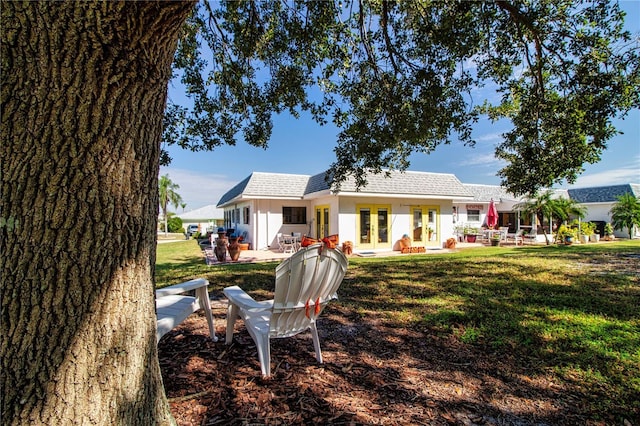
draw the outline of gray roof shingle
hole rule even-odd
[[[367,175],[367,185],[358,191],[363,194],[386,194],[400,197],[404,195],[449,198],[468,198],[478,202],[505,200],[517,201],[521,199],[508,192],[505,188],[495,185],[462,184],[454,174],[407,171],[389,171],[385,173]],[[303,199],[305,195],[330,190],[330,185],[325,178],[326,171],[312,176],[306,175],[254,172],[221,197],[216,207],[221,207],[234,200],[241,198],[296,198]],[[626,184],[555,191],[555,196],[566,195],[580,203],[613,202],[617,201],[617,197],[628,192],[640,197],[640,184]],[[354,178],[350,177],[341,185],[340,192],[347,193],[357,191]]]
[[[218,208],[214,205],[209,205],[193,210],[175,215],[179,217],[184,220],[190,220],[201,219],[205,220],[218,219],[224,219],[224,211]]]
[[[492,199],[497,202],[504,200],[519,201],[520,199],[507,191],[506,188],[500,186],[494,185],[470,184],[463,184],[466,189],[471,192],[476,202],[490,202]]]
[[[569,197],[579,203],[597,203],[616,202],[618,197],[626,193],[630,193],[638,197],[640,196],[640,184],[623,184],[621,185],[614,185],[598,187],[594,187],[574,189],[568,189]]]
[[[222,206],[239,197],[248,198],[257,198],[261,197],[274,198],[301,198],[305,195],[305,191],[309,177],[306,175],[302,175],[271,173],[254,172],[235,186],[221,197],[217,205],[218,207]]]
[[[397,171],[390,171],[379,174],[371,174],[367,176],[367,185],[359,190],[359,192],[375,194],[404,195],[431,196],[454,197],[471,197],[472,195],[458,179],[455,175],[451,174],[408,171],[403,172]],[[341,186],[340,192],[356,192],[355,178],[349,177]]]
[[[471,197],[472,195],[453,174],[390,171],[388,176],[384,174],[372,174],[367,177],[368,184],[359,190],[360,193],[385,194],[399,196],[406,195],[452,197]],[[275,198],[298,198],[302,199],[305,195],[328,190],[330,185],[325,179],[326,173],[320,173],[312,176],[287,174],[253,172],[250,176],[243,180],[222,196],[217,205],[222,206],[238,198],[258,198],[262,197]],[[355,179],[349,178],[340,188],[340,192],[356,192]]]

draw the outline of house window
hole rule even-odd
[[[306,224],[306,207],[282,207],[283,224]]]
[[[249,224],[250,212],[250,211],[249,207],[244,207],[243,210],[243,224]]]
[[[472,222],[479,222],[480,220],[480,210],[474,209],[468,209],[467,212],[467,221]]]

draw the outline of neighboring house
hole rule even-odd
[[[397,249],[398,242],[405,234],[410,236],[416,246],[441,247],[446,239],[454,235],[452,215],[454,203],[473,202],[473,194],[452,174],[390,171],[379,175],[372,174],[367,177],[368,184],[358,191],[352,178],[342,184],[339,192],[331,190],[323,172],[313,176],[254,172],[222,196],[217,206],[225,210],[225,227],[235,229],[236,233],[247,233],[247,238],[256,250],[277,246],[277,234],[297,232],[316,238],[338,233],[340,242],[351,241],[355,251],[376,251]]]
[[[477,227],[485,225],[484,220],[489,201],[493,199],[496,204],[499,215],[498,227],[508,226],[510,234],[519,229],[525,229],[537,235],[538,241],[543,241],[541,225],[535,222],[537,218],[524,216],[513,207],[526,199],[517,198],[499,186],[485,185],[463,184],[474,196],[474,202],[453,204],[458,209],[457,216],[459,223]],[[572,189],[554,189],[552,197],[556,198],[561,197],[574,200],[586,208],[586,216],[581,220],[596,223],[599,233],[603,236],[605,223],[612,221],[610,211],[616,202],[618,197],[628,192],[640,198],[640,184],[624,184],[598,187],[592,187]],[[616,230],[614,234],[618,237],[629,237],[626,228],[624,231]],[[640,236],[640,230],[636,228],[632,234],[635,238]],[[548,233],[552,226],[545,220],[544,225]]]
[[[587,208],[587,214],[583,221],[592,221],[598,224],[600,235],[603,235],[603,231],[604,223],[611,222],[611,217],[610,210],[618,200],[618,197],[626,193],[631,193],[636,197],[640,197],[640,184],[623,184],[621,185],[615,185],[574,189],[567,189],[569,197],[583,205]],[[622,230],[616,230],[614,234],[618,237],[628,238],[628,233],[626,229]],[[640,237],[640,230],[635,226],[632,232],[633,238]]]
[[[218,226],[223,226],[224,222],[224,211],[214,205],[208,205],[201,208],[195,209],[191,211],[175,215],[183,220],[183,226],[186,230],[189,225],[194,224],[198,225],[198,229],[200,233],[212,232],[216,230]]]
[[[526,201],[526,197],[518,197],[510,193],[504,187],[493,185],[463,184],[474,196],[473,202],[453,204],[457,209],[458,227],[470,226],[478,228],[486,226],[486,215],[490,201],[494,200],[498,213],[497,228],[508,227],[508,234],[513,234],[522,229],[528,232],[529,237],[539,242],[545,242],[543,227],[534,215],[524,215],[516,206]],[[553,189],[552,198],[569,198],[567,191],[562,189]],[[545,219],[544,228],[548,234],[553,226],[551,218]]]

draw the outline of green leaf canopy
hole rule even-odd
[[[350,174],[362,185],[365,170],[379,172],[386,168],[407,169],[410,153],[431,151],[455,140],[472,146],[471,126],[485,114],[492,120],[509,119],[513,126],[495,152],[508,163],[499,173],[505,186],[515,194],[532,194],[561,180],[574,181],[585,163],[596,163],[616,131],[611,121],[640,106],[638,40],[623,30],[624,14],[616,3],[603,0],[584,2],[560,0],[466,2],[451,1],[234,1],[199,4],[186,25],[174,63],[174,70],[193,102],[191,106],[168,105],[164,141],[194,150],[213,149],[222,144],[235,144],[238,138],[258,147],[266,147],[272,130],[272,115],[287,110],[295,117],[302,110],[310,111],[319,124],[331,120],[340,130],[330,175],[336,187]],[[496,105],[475,97],[479,88],[494,89],[502,98]]]

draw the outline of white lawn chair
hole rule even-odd
[[[519,244],[524,245],[523,230],[521,229],[516,232],[516,233],[512,235],[508,235],[507,241],[509,238],[513,239],[514,242],[516,246]]]
[[[281,239],[279,242],[279,244],[281,248],[281,252],[286,253],[294,253],[296,250],[297,244],[296,246],[295,237],[292,235],[282,235]]]
[[[156,290],[157,343],[161,337],[183,322],[188,316],[202,308],[208,323],[210,337],[215,343],[218,340],[215,334],[215,330],[208,292],[208,280],[200,278]],[[195,290],[195,296],[184,294]]]
[[[336,292],[342,281],[346,272],[348,262],[346,257],[339,249],[329,249],[320,244],[315,244],[300,250],[277,266],[274,300],[257,302],[238,286],[228,287],[223,290],[229,301],[226,334],[226,344],[230,344],[233,338],[234,324],[237,317],[242,318],[249,333],[255,342],[263,376],[270,377],[270,338],[279,338],[290,337],[307,330],[311,331],[317,362],[322,363],[322,357],[316,324],[316,320],[329,300],[337,298]]]
[[[294,232],[293,235],[294,250],[297,251],[301,248],[302,233],[298,232]]]

